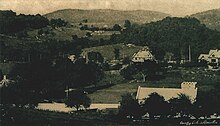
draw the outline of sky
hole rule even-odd
[[[44,14],[58,10],[63,9],[104,9],[125,10],[149,10],[162,12],[170,14],[173,16],[184,16],[208,10],[220,8],[220,0],[0,0],[0,10],[12,10],[18,13],[31,14]]]

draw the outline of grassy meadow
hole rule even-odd
[[[113,60],[114,58],[114,49],[116,48],[120,50],[120,56],[119,58],[127,57],[131,58],[132,57],[134,53],[138,52],[139,50],[143,48],[144,47],[138,46],[129,46],[122,44],[114,44],[112,45],[99,46],[97,47],[87,48],[83,49],[83,52],[89,52],[93,51],[96,52],[100,52],[105,59],[106,57],[106,60]]]

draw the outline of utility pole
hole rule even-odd
[[[189,62],[191,62],[191,48],[189,44]]]

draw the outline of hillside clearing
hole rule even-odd
[[[143,48],[144,47],[138,46],[129,46],[122,44],[113,44],[115,45],[110,45],[100,46],[96,47],[88,48],[83,49],[84,54],[85,52],[89,52],[93,51],[96,52],[100,52],[105,59],[106,57],[106,60],[113,60],[114,58],[114,49],[116,48],[120,50],[120,56],[119,58],[127,57],[131,58],[132,57],[134,53],[138,52],[139,50]]]

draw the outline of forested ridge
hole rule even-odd
[[[140,25],[136,24],[133,24],[128,28],[124,31],[123,31],[121,35],[116,35],[112,36],[112,40],[116,42],[132,43],[138,45],[148,45],[154,52],[155,50],[155,54],[165,55],[164,52],[169,52],[173,53],[176,58],[176,59],[187,58],[188,51],[188,47],[191,46],[193,59],[195,60],[201,52],[202,53],[207,52],[211,49],[218,48],[220,48],[220,32],[208,28],[203,24],[199,23],[201,22],[195,18],[185,17],[187,18],[168,17],[160,21],[154,22],[147,24]]]

